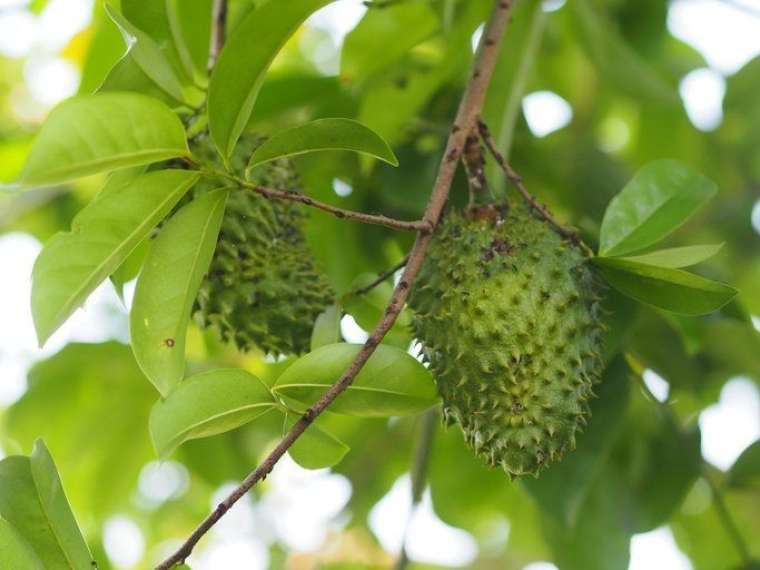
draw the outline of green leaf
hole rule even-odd
[[[296,463],[306,469],[322,469],[331,467],[339,463],[348,452],[350,447],[318,425],[318,421],[310,425],[288,450],[289,454]],[[287,423],[289,428],[293,426],[298,417],[290,419]]]
[[[688,315],[702,315],[718,310],[738,293],[734,288],[681,270],[642,264],[621,258],[605,258],[595,257],[592,261],[600,270],[605,279],[620,292],[642,302],[676,313]]]
[[[124,302],[124,286],[129,282],[137,278],[150,248],[150,239],[145,237],[119,267],[110,276],[111,281],[119,298]]]
[[[440,27],[438,16],[430,6],[424,3],[397,3],[384,9],[378,10],[368,10],[357,26],[346,36],[341,53],[341,80],[348,83],[361,81],[391,66],[406,55],[410,49],[433,35]]]
[[[605,371],[602,383],[597,389],[598,397],[591,402],[591,413],[588,427],[579,435],[577,448],[567,455],[561,462],[545,472],[537,479],[526,479],[523,483],[529,492],[537,501],[544,512],[556,516],[564,526],[574,527],[594,481],[598,481],[611,449],[622,427],[629,401],[630,387],[629,377],[630,371],[623,358],[618,356]]]
[[[121,0],[120,3],[121,12],[123,15],[122,19],[126,19],[132,24],[157,42],[165,41],[170,38],[170,33],[167,12],[167,5],[166,0]]]
[[[345,309],[354,318],[361,328],[367,331],[373,330],[380,321],[394,292],[390,280],[386,280],[365,293],[360,295],[349,295],[344,300]],[[403,348],[407,348],[413,339],[413,335],[411,326],[412,322],[410,311],[405,307],[399,315],[391,330],[383,339],[383,343]],[[359,289],[367,286],[375,281],[378,276],[370,273],[363,273],[356,277],[351,285],[351,290]]]
[[[248,165],[249,169],[261,164],[284,157],[313,152],[332,150],[346,150],[373,156],[394,166],[398,166],[398,160],[389,146],[381,137],[369,128],[354,120],[341,118],[318,119],[310,123],[277,133],[258,147],[251,157]]]
[[[130,317],[131,344],[136,359],[142,370],[159,391],[165,397],[183,377],[185,365],[185,342],[187,325],[200,285],[212,259],[223,217],[228,191],[224,188],[200,196],[185,206],[171,218],[161,230],[149,252],[138,281]]]
[[[220,153],[226,157],[230,156],[249,119],[266,72],[275,57],[287,40],[311,13],[328,4],[332,0],[290,0],[286,2],[268,2],[248,15],[229,38],[214,68],[209,87],[208,111],[211,134]]]
[[[129,255],[110,276],[111,281],[119,298],[124,302],[124,287],[126,283],[136,278],[141,268],[149,247],[149,238],[144,238]],[[133,180],[145,172],[146,166],[142,166],[119,170],[110,175],[106,183],[99,193],[103,193],[110,192],[109,188],[121,185]]]
[[[727,476],[727,483],[734,487],[746,487],[755,484],[760,484],[760,441],[759,439],[745,449],[730,469]]]
[[[679,227],[716,194],[717,190],[715,183],[681,163],[671,160],[661,160],[650,163],[639,170],[634,177],[617,196],[612,199],[605,213],[601,229],[600,242],[600,256],[617,256],[639,251],[661,240]]]
[[[182,86],[170,63],[159,46],[152,37],[135,26],[111,6],[107,4],[106,10],[110,18],[119,28],[129,49],[129,53],[145,74],[167,93],[179,101],[185,101]],[[164,1],[156,1],[145,4],[154,5],[163,5]]]
[[[10,523],[0,517],[0,568],[5,568],[17,570],[45,570],[45,568],[30,546],[21,536]]]
[[[387,345],[380,345],[357,376],[353,384],[331,405],[330,412],[367,417],[380,417],[415,414],[435,405],[438,399],[435,386],[428,370],[419,362],[403,350]],[[361,349],[361,345],[339,343],[322,347],[298,359],[276,380],[273,392],[295,410],[301,412],[318,400],[345,372]]]
[[[197,80],[205,79],[209,57],[209,50],[211,39],[213,0],[194,0],[190,2],[183,0],[168,0],[167,11],[170,27],[178,53],[186,68],[192,69]]]
[[[34,264],[32,290],[32,311],[38,338],[41,345],[85,300],[98,285],[118,268],[135,248],[199,178],[196,172],[177,170],[164,170],[146,174],[123,184],[108,187],[75,217],[70,232],[56,234],[44,247]]]
[[[3,414],[3,433],[24,448],[31,448],[38,437],[43,436],[61,471],[74,474],[67,481],[67,493],[78,512],[99,524],[115,512],[128,508],[140,471],[154,456],[147,428],[150,411],[155,401],[155,390],[143,378],[129,347],[116,342],[98,344],[71,343],[51,357],[34,365],[28,375],[28,391]],[[96,488],[106,488],[110,491],[104,494],[91,492]]]
[[[675,82],[663,76],[643,57],[636,52],[616,30],[616,24],[597,12],[597,8],[588,0],[578,0],[571,3],[569,14],[574,20],[582,41],[594,63],[599,67],[604,79],[627,94],[638,99],[674,104],[679,103]]]
[[[158,86],[144,71],[136,61],[131,51],[123,55],[108,72],[101,85],[97,88],[97,93],[116,92],[136,92],[158,100],[171,107],[178,105],[179,101],[171,96]]]
[[[234,429],[252,421],[278,406],[267,386],[255,376],[243,370],[235,369],[219,369],[195,375],[183,381],[167,398],[156,403],[150,415],[150,430],[155,448],[160,457],[164,458],[185,441],[220,434]]]
[[[626,257],[622,258],[629,261],[649,265],[671,268],[680,268],[695,265],[715,255],[722,248],[724,244],[720,244],[689,246],[660,250],[637,256]]]
[[[189,154],[183,126],[177,116],[162,103],[149,97],[132,93],[103,93],[95,95],[74,97],[58,105],[50,114],[35,142],[20,176],[20,183],[27,186],[51,185],[104,171],[150,163]]]
[[[340,331],[340,324],[342,313],[337,303],[326,308],[316,319],[312,333],[311,342],[311,349],[312,351],[322,346],[340,342],[341,338]]]
[[[92,570],[92,558],[71,511],[52,459],[43,442],[37,441],[31,456],[10,456],[0,462],[0,516],[10,523],[33,550],[46,569]]]

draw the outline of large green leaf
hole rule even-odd
[[[155,401],[155,391],[143,378],[129,347],[115,342],[100,344],[69,344],[50,358],[34,365],[28,376],[28,389],[20,399],[4,412],[2,432],[25,449],[31,448],[37,438],[43,436],[63,473],[72,473],[67,482],[67,492],[75,512],[99,523],[116,511],[129,508],[140,469],[154,457],[147,426],[150,410]],[[91,492],[96,488],[106,488],[110,491],[104,494]]]
[[[167,0],[120,0],[120,6],[123,16],[132,24],[157,42],[163,42],[171,38],[167,9]]]
[[[257,377],[243,370],[235,369],[218,369],[192,376],[181,383],[167,398],[156,403],[150,415],[150,430],[155,448],[160,457],[165,458],[177,447],[187,440],[212,436],[229,431],[248,423],[278,406],[266,385]]]
[[[656,251],[641,255],[622,258],[633,262],[671,268],[680,268],[695,265],[715,255],[724,245],[720,244],[689,246],[665,249]]]
[[[616,26],[599,13],[593,3],[588,0],[576,0],[569,5],[569,15],[573,18],[583,44],[607,81],[630,96],[646,100],[671,104],[678,104],[678,97],[674,82],[663,76],[644,58],[636,52],[616,30]]]
[[[598,397],[591,404],[591,413],[589,425],[579,437],[577,449],[570,452],[561,462],[545,472],[537,479],[525,479],[524,484],[529,492],[537,501],[544,512],[557,517],[562,524],[568,527],[574,527],[592,485],[600,475],[625,418],[630,392],[628,375],[631,373],[623,358],[619,356],[610,365],[605,372],[601,386],[597,389]]]
[[[647,265],[621,258],[605,258],[595,257],[593,261],[607,281],[620,292],[642,302],[676,313],[691,315],[705,314],[718,310],[736,296],[737,292],[733,287],[677,269]]]
[[[178,101],[185,101],[182,86],[171,64],[160,47],[152,37],[134,25],[109,5],[105,6],[110,17],[122,32],[125,42],[129,47],[129,53],[146,75],[151,79],[162,89]],[[151,5],[163,5],[164,1],[160,1],[141,3]]]
[[[424,3],[398,3],[381,10],[368,10],[357,26],[346,36],[341,53],[341,79],[346,82],[359,82],[389,67],[407,54],[409,50],[435,33],[440,27],[439,19],[432,7]],[[376,49],[380,44],[383,49]]]
[[[142,370],[163,396],[167,396],[184,375],[186,329],[198,290],[212,258],[223,217],[228,191],[223,189],[210,192],[195,199],[175,214],[161,230],[149,252],[138,280],[130,316],[131,343],[136,359]]]
[[[155,162],[189,154],[183,126],[177,116],[162,103],[149,97],[133,93],[100,93],[102,94],[74,97],[62,103],[51,112],[34,143],[19,180],[22,185],[33,186],[54,184],[105,171]]]
[[[328,4],[332,0],[290,0],[286,2],[268,2],[248,15],[229,38],[214,68],[209,87],[208,109],[210,130],[216,145],[222,155],[229,157],[251,114],[265,74],[274,58],[287,40],[311,13]]]
[[[98,93],[113,92],[136,92],[161,101],[171,107],[178,105],[179,101],[170,95],[153,81],[136,61],[132,52],[128,51],[109,71],[106,77],[97,90]]]
[[[288,450],[288,452],[292,459],[302,467],[308,469],[321,469],[331,467],[339,463],[348,452],[350,448],[335,436],[328,432],[324,426],[320,427],[318,419],[317,422],[310,425]],[[291,428],[297,420],[297,417],[291,417],[287,424]]]
[[[717,190],[715,183],[681,163],[671,160],[659,160],[651,163],[640,169],[634,177],[610,203],[605,213],[600,234],[600,256],[617,256],[639,251],[661,240],[679,227],[710,199],[716,194]]]
[[[0,517],[0,568],[5,568],[17,570],[45,570],[45,568],[30,546],[9,522]]]
[[[92,291],[119,266],[197,180],[198,173],[181,170],[164,170],[146,174],[122,184],[110,185],[79,213],[72,223],[72,231],[56,234],[45,246],[34,264],[32,290],[32,311],[38,338],[41,345],[85,300]]]
[[[387,345],[380,345],[356,378],[354,382],[330,407],[331,412],[367,417],[377,417],[416,414],[434,405],[437,401],[436,389],[429,371],[419,362],[403,350]],[[298,359],[278,378],[273,388],[274,393],[299,412],[315,402],[342,376],[361,349],[361,345],[339,343],[322,347]]]
[[[744,450],[728,472],[727,481],[731,486],[738,487],[743,487],[753,485],[760,485],[760,440],[757,440]]]
[[[213,4],[214,0],[194,0],[190,2],[183,0],[167,0],[167,14],[172,35],[179,55],[186,68],[199,80],[205,77],[208,63],[211,38]]]
[[[37,441],[30,456],[10,456],[0,462],[0,516],[10,523],[31,547],[46,569],[53,570],[91,570],[93,562],[92,557],[74,518],[64,492],[54,463],[43,442]]]
[[[398,167],[398,160],[386,142],[376,133],[357,121],[341,118],[325,118],[275,134],[256,149],[250,159],[248,168],[283,157],[319,151],[336,150],[347,150],[372,156]]]
[[[442,51],[434,61],[420,64],[411,54],[388,70],[374,77],[364,92],[358,115],[359,120],[377,132],[393,145],[402,140],[421,110],[447,81],[460,76],[469,66],[472,58],[471,45],[472,34],[485,17],[490,6],[480,2],[466,2],[461,6],[453,29],[445,39],[441,39]]]

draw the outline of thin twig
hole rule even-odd
[[[353,361],[337,382],[312,406],[302,416],[261,464],[201,523],[177,551],[158,566],[156,570],[167,570],[176,564],[184,562],[199,541],[233,505],[257,483],[266,477],[289,448],[333,401],[349,387],[395,322],[408,297],[410,289],[422,266],[426,252],[433,236],[431,232],[419,232],[403,274],[379,323]],[[498,47],[511,15],[514,0],[497,0],[482,38],[471,77],[458,110],[423,219],[434,229],[446,204],[457,167],[463,151],[466,136],[477,123],[498,55]]]
[[[354,289],[346,293],[343,297],[345,298],[364,295],[385,281],[406,265],[408,261],[408,255],[401,260],[401,261],[391,268],[383,272],[378,274],[377,278],[368,284],[364,286]]]
[[[409,518],[406,523],[400,555],[394,570],[405,570],[409,562],[407,547],[411,522],[422,500],[427,481],[427,474],[438,414],[438,409],[434,408],[425,413],[420,419],[417,441],[414,454],[411,478],[412,488],[412,503]]]
[[[463,162],[467,176],[469,191],[469,207],[472,207],[485,204],[490,202],[493,196],[486,177],[485,170],[485,152],[479,136],[478,127],[472,129],[471,134],[467,137],[463,157]]]
[[[425,220],[409,221],[400,220],[379,214],[371,214],[340,208],[317,200],[307,195],[295,191],[274,189],[255,184],[227,172],[214,170],[207,173],[212,176],[224,178],[241,187],[249,189],[269,199],[292,201],[316,208],[329,213],[340,219],[349,219],[369,224],[385,226],[394,229],[421,232],[429,232],[432,228],[431,224]]]
[[[590,257],[594,256],[593,250],[585,243],[575,231],[560,224],[553,216],[546,207],[539,203],[535,197],[527,190],[520,175],[515,172],[495,146],[492,136],[487,126],[483,121],[479,121],[479,128],[482,139],[500,167],[511,182],[522,196],[534,210],[550,224],[552,225],[559,234],[567,239],[580,248]]]
[[[213,9],[213,24],[208,67],[210,73],[218,59],[226,40],[226,22],[228,9],[227,0],[214,0]]]
[[[379,214],[369,214],[341,208],[316,200],[307,195],[292,191],[287,191],[272,189],[245,182],[244,186],[268,198],[293,201],[325,211],[341,219],[350,219],[369,224],[379,225],[400,230],[423,232],[428,232],[432,231],[432,225],[426,220],[411,221],[398,220]]]

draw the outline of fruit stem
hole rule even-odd
[[[580,237],[575,231],[560,224],[553,216],[546,207],[540,204],[537,200],[526,188],[520,175],[512,169],[502,154],[497,150],[488,126],[481,119],[478,124],[480,135],[487,148],[507,177],[530,206],[563,237],[567,239],[573,244],[578,247],[585,253],[587,257],[594,257],[594,252]]]
[[[495,199],[486,177],[485,170],[485,152],[479,136],[477,127],[473,127],[465,142],[462,158],[467,176],[469,189],[469,209],[492,204]]]

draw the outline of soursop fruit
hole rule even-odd
[[[247,188],[236,188],[229,196],[216,249],[208,273],[201,286],[196,302],[195,318],[202,327],[216,327],[225,340],[235,344],[239,350],[248,351],[256,347],[270,354],[299,354],[309,350],[311,332],[316,318],[335,298],[326,275],[319,268],[302,232],[306,214],[301,206],[293,202],[270,200]],[[276,161],[256,170],[250,181],[271,188],[299,191],[299,180],[289,161]],[[242,137],[230,162],[232,169],[242,176],[249,157],[262,140],[259,136]],[[205,138],[195,142],[193,152],[202,162],[216,161],[215,153],[209,140]],[[201,182],[196,191],[229,185],[225,180]]]
[[[575,445],[575,437],[587,420],[592,388],[602,372],[600,287],[583,254],[525,206],[509,206],[503,203],[462,211],[452,211],[440,222],[409,303],[415,312],[415,330],[442,397],[445,422],[460,424],[467,444],[490,466],[500,466],[510,475],[537,474]]]

